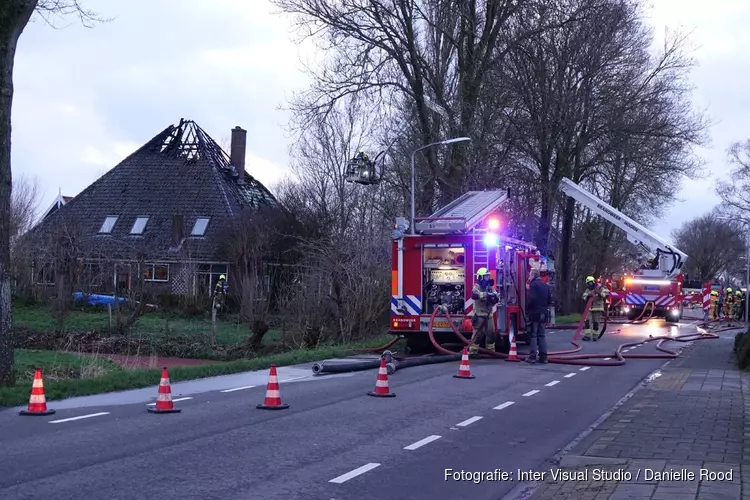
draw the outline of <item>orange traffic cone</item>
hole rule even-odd
[[[476,377],[471,374],[470,366],[469,361],[468,347],[464,347],[460,365],[458,373],[453,375],[454,378],[472,379]]]
[[[163,367],[163,370],[159,386],[157,399],[154,408],[147,408],[148,412],[157,414],[166,413],[177,413],[181,412],[181,409],[176,409],[172,400],[170,381],[167,367]]]
[[[278,380],[277,376],[276,365],[272,364],[270,367],[270,373],[264,403],[256,406],[259,409],[277,410],[290,408],[288,404],[282,404],[281,400]]]
[[[388,377],[386,362],[385,358],[381,358],[381,361],[374,391],[368,392],[368,395],[378,397],[395,397],[396,395],[389,390]]]
[[[517,351],[516,340],[514,335],[510,335],[510,347],[509,354],[505,361],[519,362],[521,360],[518,358]]]
[[[27,409],[19,412],[20,415],[31,416],[45,416],[54,414],[56,410],[48,409],[44,390],[42,372],[41,368],[36,368],[31,391],[29,403]]]

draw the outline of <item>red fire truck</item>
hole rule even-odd
[[[507,351],[509,344],[508,335],[512,332],[518,341],[526,342],[524,314],[527,276],[533,265],[537,266],[540,260],[539,253],[534,245],[507,236],[504,232],[505,216],[501,208],[509,199],[510,191],[473,191],[465,194],[427,218],[417,218],[409,234],[405,234],[410,225],[406,218],[396,218],[393,247],[391,314],[390,333],[405,336],[411,352],[433,350],[428,333],[430,316],[439,304],[448,304],[453,323],[466,338],[471,338],[472,333],[465,320],[473,316],[473,302],[471,292],[477,271],[483,267],[488,268],[499,294],[499,302],[493,309],[493,320],[500,337],[495,349]],[[447,319],[442,315],[436,319],[433,330],[437,342],[441,343],[458,341]]]

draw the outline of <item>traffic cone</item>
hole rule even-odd
[[[163,367],[163,370],[159,386],[157,399],[154,408],[147,408],[148,412],[157,414],[168,413],[180,413],[182,409],[176,409],[172,400],[170,381],[167,367]]]
[[[510,345],[509,354],[505,361],[519,362],[520,360],[517,355],[517,349],[515,337],[516,336],[512,335],[510,337]]]
[[[42,372],[41,368],[36,368],[31,391],[29,403],[27,409],[19,412],[20,415],[29,416],[45,416],[54,414],[56,410],[48,409],[44,390]]]
[[[464,347],[460,365],[458,373],[453,375],[454,378],[472,379],[476,377],[471,374],[470,368],[468,351],[468,347]]]
[[[368,395],[378,397],[395,397],[396,395],[389,391],[388,376],[385,358],[382,358],[374,391],[367,392]]]
[[[281,400],[278,380],[277,376],[276,365],[272,364],[270,367],[270,373],[264,403],[256,406],[259,409],[277,410],[290,408],[288,404],[282,404]]]

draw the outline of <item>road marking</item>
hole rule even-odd
[[[333,483],[341,484],[353,478],[365,473],[378,467],[382,464],[379,463],[369,463],[365,465],[351,471],[335,478],[328,482]]]
[[[574,372],[568,374],[567,375],[566,373],[565,378],[570,378],[576,375],[576,373]]]
[[[61,423],[80,420],[99,416],[107,415],[110,413],[108,412],[99,412],[101,413],[90,414],[74,417],[63,419],[50,421],[47,423]]]
[[[309,376],[299,376],[297,377],[290,378],[288,379],[280,380],[280,383],[287,382],[300,379],[306,378]]]
[[[580,368],[580,371],[585,371],[590,369],[590,367],[584,367]]]
[[[604,361],[607,361],[612,359],[608,357],[609,358],[604,358]]]
[[[557,380],[555,380],[547,384],[544,386],[551,387],[559,383],[561,381]]]
[[[532,390],[528,392],[522,395],[525,397],[528,397],[540,392],[539,390]]]
[[[493,409],[497,410],[501,410],[510,406],[514,404],[514,402],[512,401],[508,401],[504,403],[493,408]]]
[[[464,427],[469,425],[477,421],[482,419],[484,417],[479,416],[475,416],[457,424],[455,425],[458,427]]]
[[[415,450],[429,443],[441,438],[441,436],[436,435],[433,435],[416,442],[409,445],[404,448],[406,450]]]
[[[193,397],[185,397],[181,398],[173,399],[172,402],[178,402],[182,401],[189,400],[193,399]],[[152,403],[150,403],[146,406],[155,406],[156,404],[156,402]]]
[[[229,389],[220,391],[220,392],[225,393],[236,392],[234,391],[244,390],[256,387],[255,385],[248,385],[250,386],[246,386]]]

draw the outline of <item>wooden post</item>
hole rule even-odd
[[[211,328],[211,344],[216,346],[217,326],[217,317],[216,300],[215,296],[212,301]]]
[[[109,302],[107,306],[108,310],[108,314],[109,328],[111,330],[113,325],[112,324],[112,304],[110,303]]]

